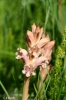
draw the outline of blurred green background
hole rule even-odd
[[[6,90],[7,90],[8,94],[16,97],[16,100],[21,100],[22,89],[23,87],[24,78],[25,78],[21,71],[22,71],[23,67],[23,63],[22,62],[15,59],[15,52],[16,52],[18,47],[27,48],[26,41],[26,32],[27,30],[31,30],[31,26],[34,22],[36,25],[40,24],[44,29],[44,33],[48,32],[51,39],[52,40],[56,40],[56,44],[54,50],[53,57],[53,61],[50,63],[54,64],[54,68],[55,67],[55,63],[54,63],[56,58],[55,57],[55,52],[59,45],[60,47],[62,40],[62,35],[64,31],[64,29],[66,22],[66,0],[0,0],[0,79]],[[56,91],[57,94],[59,90],[52,92],[50,91],[52,91],[51,87],[54,88],[53,84],[52,86],[53,80],[51,79],[50,87],[46,90],[50,92],[49,94],[47,91],[47,95],[45,99],[48,100],[66,100],[66,91],[64,90],[65,91],[63,96],[59,94],[62,98],[60,99],[56,99],[57,95],[53,97]],[[2,97],[5,96],[6,98],[6,94],[0,82],[0,100],[6,100]],[[30,94],[33,93],[34,89],[32,87],[34,82],[35,84],[36,82],[37,76],[31,78],[30,89]],[[54,71],[52,71],[52,75],[55,75]],[[62,61],[64,65],[64,60]],[[61,84],[61,80],[62,80],[61,78],[60,82]],[[57,86],[59,87],[59,83]],[[66,88],[65,86],[64,84],[64,88]],[[38,74],[38,71],[37,72]]]

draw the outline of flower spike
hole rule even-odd
[[[29,31],[28,29],[27,34],[27,39],[28,51],[26,51],[26,50],[22,48],[18,48],[18,52],[16,52],[16,59],[20,59],[20,60],[24,61],[24,70],[23,68],[22,73],[26,75],[26,77],[31,77],[29,76],[37,74],[34,72],[38,66],[40,66],[40,70],[41,72],[43,68],[44,69],[48,66],[49,66],[49,63],[51,60],[52,49],[55,44],[55,43],[54,39],[53,41],[50,41],[50,36],[49,38],[48,32],[45,36],[43,33],[43,27],[42,29],[39,25],[37,26],[36,27],[35,22],[32,26],[32,31]],[[51,67],[47,67],[49,68]]]

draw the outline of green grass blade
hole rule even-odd
[[[61,85],[59,90],[59,94],[58,95],[57,100],[60,100],[61,94],[63,87],[64,81],[63,80],[63,76],[62,79]],[[65,56],[64,63],[62,74],[64,74],[64,73],[66,66],[66,58]]]
[[[44,28],[44,33],[45,33],[48,20],[50,13],[50,8],[49,6],[48,11],[46,15]]]
[[[11,100],[9,95],[2,82],[0,80],[0,84],[5,93],[10,100]]]

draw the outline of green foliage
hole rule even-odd
[[[2,95],[6,95],[5,92],[6,89],[8,91],[7,93],[11,96],[15,96],[16,100],[21,100],[22,88],[23,88],[24,76],[21,71],[23,68],[23,63],[16,60],[15,57],[15,52],[16,52],[18,47],[21,47],[27,49],[26,40],[26,32],[29,28],[31,31],[31,25],[34,23],[36,23],[36,25],[40,24],[44,29],[44,35],[47,31],[52,41],[54,39],[56,40],[56,44],[54,50],[52,58],[52,63],[53,67],[51,72],[43,84],[42,94],[45,94],[45,96],[43,96],[43,100],[66,100],[66,85],[65,87],[66,81],[66,56],[65,58],[66,52],[66,27],[63,35],[63,30],[66,23],[66,0],[44,0],[0,0],[0,79],[5,89],[0,85],[0,96],[2,99]],[[40,93],[37,92],[37,83],[38,71],[37,69],[37,74],[34,78],[32,77],[30,84],[30,92],[29,90],[30,95],[29,98],[38,98],[38,97]],[[34,83],[34,87],[33,85]]]
[[[65,88],[66,88],[65,84],[66,82],[65,83],[64,79],[66,72],[65,73],[66,68],[66,65],[64,65],[66,62],[66,55],[65,57],[66,53],[66,29],[65,27],[64,34],[62,34],[62,41],[60,47],[59,45],[56,51],[55,58],[55,63],[53,67],[52,76],[51,75],[52,79],[50,89],[51,92],[49,92],[50,98],[53,100],[53,99],[57,100],[61,100],[59,99],[62,98],[64,100],[64,97],[66,92]],[[64,61],[65,59],[65,63]],[[63,89],[64,87],[64,91]],[[59,93],[60,91],[60,95]]]

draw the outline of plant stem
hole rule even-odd
[[[43,81],[45,80],[48,74],[51,69],[51,66],[48,66],[48,68],[45,68],[40,71],[41,79],[39,83],[39,91],[41,89]]]
[[[40,72],[41,78],[39,84],[39,91],[41,91],[43,87],[43,82],[46,78],[48,74],[51,69],[51,66],[48,66],[48,68],[43,68]],[[44,96],[44,94],[40,92],[39,96],[40,94],[40,99],[43,100]]]
[[[28,98],[28,93],[29,85],[30,77],[29,77],[25,79],[24,84],[23,91],[22,100],[27,100]]]

